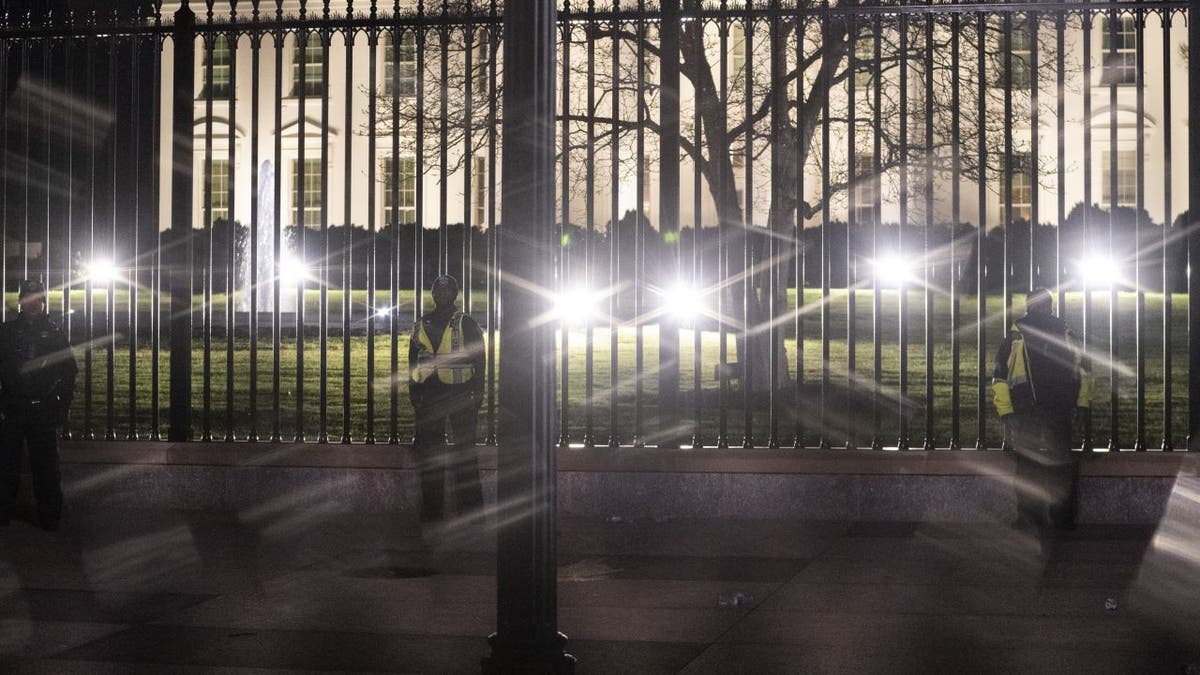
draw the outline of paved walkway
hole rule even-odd
[[[1164,523],[1161,527],[1084,526],[1052,542],[998,525],[747,521],[626,521],[617,518],[563,521],[560,563],[560,624],[582,673],[926,673],[931,672],[1200,673],[1200,539],[1180,540],[1195,525]],[[326,671],[433,673],[476,673],[495,619],[493,561],[488,541],[476,541],[433,555],[424,550],[416,524],[406,517],[304,512],[283,501],[238,514],[114,511],[73,515],[60,533],[45,533],[22,521],[0,530],[0,673],[260,673]]]

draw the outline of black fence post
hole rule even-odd
[[[1200,210],[1200,176],[1197,172],[1200,167],[1200,119],[1195,115],[1190,115],[1188,121],[1189,178],[1188,277],[1188,328],[1189,380],[1188,451],[1200,451],[1200,269]],[[1200,91],[1200,0],[1190,0],[1188,11],[1188,77],[1189,91],[1194,92]]]
[[[574,673],[574,659],[563,652],[566,638],[557,631],[557,522],[554,414],[555,396],[555,359],[554,324],[537,319],[548,314],[553,277],[555,217],[555,82],[557,36],[555,3],[536,0],[507,3],[504,16],[504,54],[502,189],[500,280],[501,328],[504,334],[500,347],[500,406],[497,517],[499,524],[497,559],[497,631],[489,639],[492,654],[482,662],[484,673]]]
[[[190,8],[187,0],[183,0],[182,6],[175,14],[173,37],[174,56],[173,93],[172,192],[171,231],[176,240],[171,248],[171,263],[168,268],[168,290],[171,300],[170,343],[170,408],[168,441],[187,441],[191,436],[192,280],[193,257],[192,236],[193,178],[194,144],[193,140],[194,104],[195,15]]]
[[[679,0],[663,0],[661,7],[660,50],[661,84],[660,113],[660,176],[659,189],[660,211],[659,227],[663,254],[659,271],[658,285],[667,294],[679,281],[680,103],[679,41],[680,37]],[[657,430],[659,447],[670,448],[678,447],[681,433],[679,400],[680,352],[679,322],[670,307],[675,298],[661,296],[655,299],[662,309],[659,325],[659,426]]]

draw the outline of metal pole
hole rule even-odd
[[[192,354],[191,295],[193,254],[191,237],[193,188],[194,60],[195,15],[186,0],[175,14],[174,37],[172,180],[172,215],[171,228],[174,235],[182,238],[172,249],[173,264],[169,267],[168,279],[171,302],[170,346],[170,421],[168,440],[177,442],[189,440],[191,424],[191,358]]]
[[[500,448],[498,470],[498,516],[502,526],[498,534],[497,565],[497,631],[489,639],[492,652],[483,662],[484,673],[574,673],[575,660],[563,651],[566,638],[557,631],[557,520],[554,435],[554,326],[535,322],[551,308],[541,289],[551,287],[553,269],[545,261],[552,260],[555,211],[555,136],[556,8],[554,3],[524,0],[507,4],[504,17],[504,62],[501,236],[513,240],[514,246],[502,246],[500,293],[508,335],[500,345]]]

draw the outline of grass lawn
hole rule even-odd
[[[986,341],[983,366],[987,377],[1003,328],[1000,297],[986,297],[985,322],[976,323],[977,298],[964,296],[960,302],[959,363],[956,371],[952,357],[950,301],[942,295],[934,299],[930,338],[933,346],[932,438],[941,447],[949,443],[952,426],[952,384],[958,380],[960,443],[973,447],[977,437],[978,369],[976,339],[981,324]],[[228,345],[224,337],[214,335],[211,354],[209,401],[205,402],[203,340],[197,338],[193,352],[194,435],[200,436],[208,409],[209,426],[217,439],[231,427],[236,438],[246,438],[255,419],[259,438],[269,437],[273,427],[273,353],[269,339],[258,344],[257,415],[251,415],[250,344],[244,337],[233,341],[232,391],[227,387]],[[630,326],[617,329],[616,389],[611,388],[610,334],[606,325],[594,331],[591,409],[594,439],[607,443],[615,419],[621,443],[632,442],[636,430],[648,437],[656,425],[658,338],[656,326],[643,328],[642,405],[637,407],[636,330]],[[841,289],[830,294],[828,331],[830,384],[827,414],[842,421],[827,432],[834,446],[844,444],[850,427],[856,443],[865,444],[876,431],[871,393],[873,384],[872,299],[869,290],[856,292],[854,364],[849,363],[847,293]],[[880,359],[879,436],[886,445],[897,442],[903,399],[912,444],[918,448],[928,432],[925,411],[926,369],[923,295],[915,292],[909,297],[907,397],[899,396],[900,367],[898,294],[883,291],[879,321]],[[1121,445],[1133,446],[1137,409],[1135,295],[1122,293],[1117,304],[1115,368],[1109,366],[1109,295],[1098,293],[1092,299],[1092,322],[1088,327],[1088,346],[1095,359],[1096,396],[1094,437],[1098,446],[1107,445],[1112,417],[1110,378],[1115,374],[1119,402],[1115,409]],[[117,438],[129,433],[131,399],[139,435],[149,435],[152,415],[152,353],[143,339],[131,371],[128,342],[118,337],[112,356],[112,396],[108,392],[108,342],[96,343],[91,355],[91,431],[103,437],[110,401]],[[306,438],[315,439],[320,426],[320,340],[310,336],[304,340],[303,370],[297,371],[300,353],[296,339],[283,340],[280,351],[279,428],[284,439],[294,438],[299,420]],[[367,434],[367,337],[353,334],[344,346],[341,336],[329,338],[327,373],[327,433],[335,441],[343,435],[343,385],[349,379],[350,436],[357,441]],[[715,444],[720,430],[720,385],[714,370],[719,360],[719,335],[714,331],[701,331],[699,396],[695,387],[696,354],[690,329],[681,334],[680,368],[684,410],[683,433],[691,437],[697,402],[700,406],[699,436],[705,444]],[[806,442],[814,445],[819,437],[820,406],[815,397],[822,376],[820,292],[808,290],[802,313],[804,379],[808,395],[800,405],[780,402],[780,441],[790,445],[798,419],[806,428]],[[1146,295],[1143,329],[1146,439],[1151,448],[1160,445],[1163,425],[1163,295]],[[584,331],[571,330],[568,348],[566,429],[573,440],[583,439],[588,408]],[[1173,435],[1176,446],[1182,445],[1187,401],[1186,296],[1173,297]],[[391,433],[393,340],[386,334],[376,336],[374,350],[374,430],[378,440],[386,441]],[[397,435],[402,441],[411,437],[411,414],[406,391],[407,334],[401,332],[395,342],[399,374],[394,380]],[[734,385],[726,397],[729,442],[740,445],[745,427],[741,394]],[[769,426],[766,400],[751,403],[754,440],[766,444]],[[166,431],[169,363],[165,349],[159,356],[161,431]],[[791,378],[796,376],[797,345],[793,320],[783,325]],[[82,375],[72,418],[73,432],[84,431],[86,389]],[[985,386],[985,441],[993,446],[999,443],[998,427]],[[1064,316],[1081,333],[1083,297],[1070,295]],[[303,404],[297,412],[298,374],[303,384]],[[729,361],[737,361],[735,341],[728,339]],[[1023,313],[1022,297],[1014,300],[1014,317]],[[343,349],[349,348],[350,369],[343,370]],[[365,301],[365,292],[354,292],[354,302]],[[86,354],[81,346],[78,353],[82,370]],[[488,427],[485,405],[480,432]]]

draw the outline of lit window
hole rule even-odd
[[[1031,156],[1027,153],[1013,153],[1010,165],[1010,182],[1009,201],[1012,209],[1011,222],[1029,221],[1032,214],[1032,203],[1033,185]],[[1008,205],[1002,203],[1002,207]]]
[[[865,88],[872,86],[874,78],[874,62],[875,40],[874,36],[864,36],[856,39],[854,56],[857,62],[855,70],[854,81],[856,87]]]
[[[875,222],[878,212],[876,204],[879,197],[879,177],[875,174],[874,155],[869,153],[857,153],[854,162],[855,173],[854,192],[855,204],[853,218],[857,224],[871,224]]]
[[[476,155],[474,159],[474,166],[472,176],[472,190],[473,224],[478,227],[487,223],[487,205],[486,201],[488,192],[487,178],[487,165],[485,157]]]
[[[1136,206],[1137,196],[1137,174],[1136,151],[1130,150],[1118,150],[1117,155],[1117,184],[1116,205],[1132,207]],[[1113,203],[1112,194],[1111,151],[1104,151],[1101,158],[1102,164],[1101,171],[1102,179],[1101,194],[1102,206],[1108,206]]]
[[[475,38],[480,41],[475,45],[472,56],[471,88],[473,92],[486,94],[488,87],[489,45],[488,41],[489,37],[484,31]]]
[[[1134,17],[1126,14],[1117,19],[1115,36],[1112,30],[1112,17],[1106,17],[1102,24],[1102,39],[1103,69],[1102,84],[1136,84],[1136,55],[1137,31]]]
[[[325,94],[325,85],[323,67],[323,60],[324,50],[319,37],[315,35],[310,35],[305,42],[305,46],[302,50],[300,41],[296,42],[293,60],[293,95],[298,96],[301,92],[301,68],[303,67],[304,80],[303,85],[303,95],[308,96],[320,96]]]
[[[415,34],[406,31],[399,40],[399,49],[397,54],[394,42],[391,36],[384,36],[384,90],[386,95],[391,96],[395,85],[397,81],[395,76],[398,72],[398,95],[406,97],[414,96],[416,92],[416,53]]]
[[[202,50],[206,62],[202,64],[201,81],[206,84],[202,89],[203,97],[228,97],[230,92],[232,54],[225,36],[217,36],[212,44],[211,57],[209,62],[209,50],[206,48]],[[212,82],[207,81],[210,64],[212,71]]]
[[[229,163],[227,159],[213,159],[211,163],[211,171],[209,175],[210,193],[211,202],[204,202],[211,206],[211,218],[212,222],[224,221],[229,219],[229,190],[230,178]]]
[[[744,28],[739,24],[730,28],[730,39],[729,43],[731,51],[728,67],[728,73],[731,82],[729,91],[740,92],[746,79],[745,67],[746,63],[746,45]]]
[[[319,224],[321,219],[322,203],[321,183],[322,177],[322,165],[320,159],[312,159],[306,158],[303,165],[303,174],[299,160],[293,160],[292,219],[293,224],[309,226]],[[302,203],[303,207],[302,213],[299,207]]]
[[[384,179],[384,223],[412,224],[416,222],[416,185],[415,158],[410,156],[400,158],[394,170],[392,157],[385,158],[383,167]],[[393,202],[393,174],[398,181],[396,198],[397,202]]]

